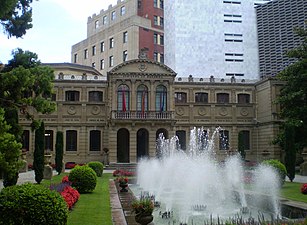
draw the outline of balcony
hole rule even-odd
[[[119,111],[112,111],[111,114],[111,119],[124,120],[167,120],[174,120],[174,113],[171,111],[162,111],[164,112],[156,111],[148,111],[144,112],[136,111],[125,111],[127,112]]]

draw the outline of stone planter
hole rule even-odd
[[[135,221],[140,224],[142,225],[146,225],[152,222],[153,220],[153,218],[152,214],[137,214],[135,217]]]
[[[120,193],[121,192],[128,192],[128,190],[126,189],[128,186],[128,184],[126,183],[119,183],[119,187],[121,187]]]
[[[48,154],[44,155],[44,161],[45,165],[44,167],[43,178],[46,179],[51,180],[53,175],[53,168],[50,166],[51,160],[52,155],[51,154]]]

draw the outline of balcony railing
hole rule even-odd
[[[132,120],[134,119],[143,120],[170,120],[174,119],[174,115],[173,112],[169,111],[165,111],[161,112],[157,111],[148,111],[144,112],[136,111],[125,111],[127,112],[119,111],[112,111],[112,119]]]

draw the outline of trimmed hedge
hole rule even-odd
[[[91,161],[93,162],[89,162],[87,165],[95,171],[97,176],[100,177],[102,176],[104,167],[103,163],[102,163],[98,161]]]
[[[81,166],[77,165],[77,166],[73,168],[69,174],[69,181],[72,182],[72,186],[76,188],[77,189],[79,193],[86,193],[91,192],[95,189],[97,182],[97,176],[94,170],[88,166],[87,165]]]
[[[43,186],[34,184],[26,183],[26,184],[8,187],[3,189],[0,193],[0,224],[5,225],[9,224],[16,225],[66,225],[68,216],[68,208],[65,201],[57,191],[52,191]]]
[[[285,165],[278,160],[272,159],[268,160],[264,160],[262,163],[262,164],[270,166],[274,168],[277,172],[280,178],[280,181],[282,185],[285,181],[286,175],[287,175],[287,171]]]

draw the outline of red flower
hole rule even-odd
[[[303,194],[307,194],[307,184],[302,184],[301,189],[301,193]]]

